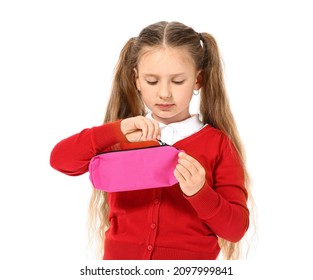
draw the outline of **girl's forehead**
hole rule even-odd
[[[161,46],[163,47],[145,47],[141,52],[138,61],[138,68],[149,68],[155,65],[166,65],[174,67],[174,66],[181,67],[185,67],[196,66],[189,52],[186,47],[167,47]]]

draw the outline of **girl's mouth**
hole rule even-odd
[[[171,110],[171,108],[175,105],[173,104],[156,104],[156,105],[159,109],[163,111],[167,111]]]

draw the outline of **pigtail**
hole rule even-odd
[[[105,116],[104,123],[139,115],[144,115],[145,111],[143,103],[137,91],[135,81],[135,70],[134,72],[136,58],[133,53],[133,50],[136,38],[131,38],[125,45],[120,54],[115,70],[112,86],[110,99],[109,99]],[[96,189],[92,187],[92,193],[89,204],[89,236],[90,246],[94,243],[96,247],[96,255],[99,259],[103,257],[104,250],[105,250],[103,242],[105,236],[105,232],[109,225],[108,217],[109,209],[107,198],[107,193]]]
[[[231,138],[237,137],[237,130],[233,116],[231,112],[229,102],[228,100],[224,82],[223,69],[222,60],[221,60],[217,44],[214,38],[209,33],[201,33],[200,37],[203,41],[204,56],[203,59],[203,82],[200,107],[200,110],[204,123],[208,123],[224,132]]]
[[[248,193],[248,197],[250,202],[250,209],[253,209],[253,200],[250,188],[250,180],[248,172],[246,168],[246,163],[244,150],[238,131],[235,120],[232,114],[225,86],[222,62],[217,44],[214,38],[209,33],[199,33],[201,42],[202,40],[203,56],[203,76],[202,74],[203,82],[201,90],[200,113],[204,123],[208,123],[214,127],[224,132],[231,140],[240,158],[244,170],[245,182],[245,187]],[[240,242],[234,243],[219,238],[219,243],[225,259],[238,259],[240,255]]]
[[[204,123],[208,123],[214,127],[219,129],[235,142],[238,138],[237,130],[233,116],[230,110],[230,108],[226,93],[226,90],[224,82],[222,62],[220,56],[217,44],[214,38],[209,33],[200,33],[200,40],[202,41],[203,53],[203,83],[201,93],[200,112]],[[239,245],[220,238],[219,237],[219,242],[223,255],[224,259],[237,259],[237,253],[239,253]],[[235,143],[236,149],[240,151],[240,145],[238,141]]]
[[[133,54],[133,49],[135,44],[136,38],[131,38],[125,45],[120,54],[115,70],[112,86],[111,95],[108,103],[105,117],[104,122],[109,122],[121,119],[144,114],[144,106],[138,93],[137,92],[135,81],[135,74],[134,70],[136,61],[136,59]]]

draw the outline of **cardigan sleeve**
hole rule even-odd
[[[249,211],[247,207],[247,193],[244,182],[244,173],[240,159],[231,141],[223,134],[221,140],[219,147],[219,154],[217,162],[215,163],[214,170],[206,170],[212,178],[209,186],[208,179],[202,189],[196,194],[190,197],[186,197],[193,207],[202,221],[210,227],[215,234],[222,238],[232,242],[238,242],[243,236],[247,230],[249,225]]]
[[[63,140],[56,144],[51,153],[50,158],[50,165],[57,170],[68,175],[75,176],[83,174],[88,171],[89,163],[92,157],[99,153],[109,149],[111,146],[127,140],[120,128],[120,121],[109,123],[94,127],[82,130],[82,131]]]

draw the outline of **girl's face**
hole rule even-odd
[[[190,117],[189,108],[190,103],[194,90],[199,90],[201,86],[199,79],[200,71],[196,70],[194,62],[188,52],[182,48],[155,48],[149,49],[147,48],[140,58],[137,69],[135,69],[136,75],[136,85],[142,96],[143,101],[148,108],[152,111],[153,118],[161,123],[168,124],[181,121]]]

